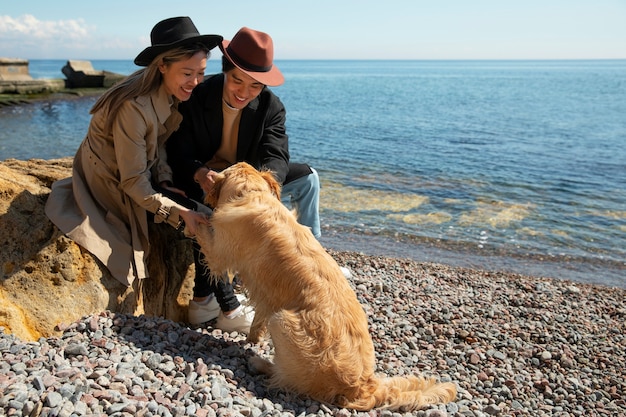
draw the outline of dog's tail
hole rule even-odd
[[[440,383],[434,378],[426,378],[419,376],[409,376],[407,377],[371,378],[369,392],[363,391],[361,397],[348,402],[345,407],[364,411],[378,408],[392,410],[400,410],[405,412],[417,410],[431,404],[447,403],[453,401],[456,397],[456,385],[450,382]]]

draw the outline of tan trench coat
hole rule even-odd
[[[107,135],[103,133],[108,114],[102,110],[93,115],[87,133],[74,158],[72,177],[54,182],[45,208],[47,216],[70,238],[89,251],[105,264],[113,276],[125,285],[131,285],[135,278],[142,279],[147,277],[146,259],[149,248],[147,212],[155,213],[162,206],[177,217],[181,206],[153,189],[152,184],[172,179],[171,169],[162,161],[166,159],[164,143],[173,131],[177,129],[183,118],[177,110],[177,102],[162,87],[149,95],[125,102],[119,112],[111,133]],[[163,220],[162,216],[155,216],[156,221]]]

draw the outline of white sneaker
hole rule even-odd
[[[352,275],[351,270],[346,267],[339,266],[345,278],[348,279],[352,277]]]
[[[216,296],[211,295],[209,300],[206,304],[197,302],[193,300],[189,301],[188,316],[188,320],[190,324],[195,325],[201,324],[213,320],[219,316],[221,311],[220,307],[215,297]]]
[[[218,318],[215,327],[229,333],[235,331],[246,334],[249,334],[251,325],[254,318],[254,310],[252,307],[242,303],[241,307],[241,311],[237,316],[230,318],[221,313]]]

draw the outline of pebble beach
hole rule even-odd
[[[358,412],[321,403],[283,391],[267,389],[262,375],[252,374],[246,363],[251,355],[271,356],[273,347],[268,339],[258,345],[245,342],[245,334],[227,334],[211,327],[197,328],[156,317],[118,315],[107,311],[59,325],[63,335],[27,343],[0,329],[0,415],[5,416],[230,416],[260,417],[271,416],[457,416],[626,416],[626,289],[544,278],[477,270],[351,252],[329,251],[339,264],[351,269],[351,284],[368,316],[377,357],[377,372],[384,375],[422,374],[457,383],[458,395],[454,402],[404,414],[381,410]]]

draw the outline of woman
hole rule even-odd
[[[177,110],[179,102],[188,100],[193,89],[203,78],[209,53],[223,38],[217,35],[200,35],[189,17],[175,17],[158,22],[151,32],[151,46],[142,51],[134,60],[135,64],[143,67],[107,91],[95,104],[90,112],[92,116],[87,134],[74,157],[72,177],[55,182],[46,205],[46,214],[66,235],[88,250],[104,263],[114,277],[127,286],[131,286],[135,280],[147,277],[146,257],[149,249],[148,228],[148,213],[154,214],[154,222],[166,222],[178,228],[184,222],[187,233],[193,235],[198,224],[208,222],[205,215],[187,208],[164,195],[160,186],[180,194],[182,191],[170,188],[172,174],[165,160],[165,142],[173,131],[177,129],[183,117]]]

